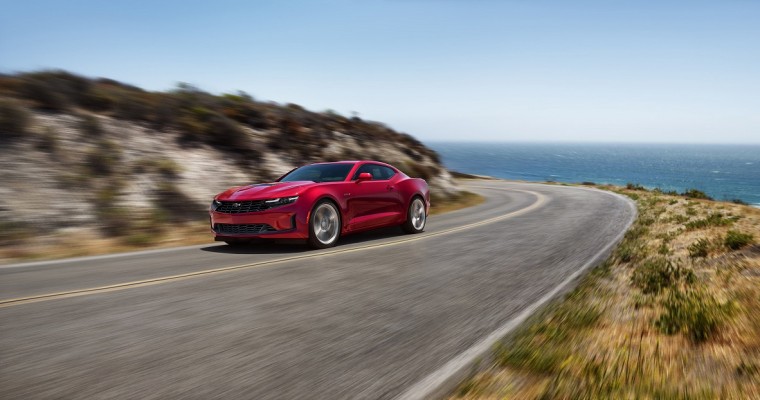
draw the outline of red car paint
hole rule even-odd
[[[332,163],[319,163],[315,165],[340,164],[350,166],[350,171],[342,181],[328,182],[299,181],[281,182],[289,173],[272,183],[256,184],[231,188],[217,195],[209,211],[212,231],[217,241],[237,242],[246,239],[309,239],[309,215],[318,201],[329,199],[339,208],[341,224],[341,235],[382,227],[404,224],[408,217],[408,210],[412,200],[416,195],[424,200],[426,215],[429,211],[430,195],[427,183],[422,179],[409,177],[394,167],[382,162],[366,161],[343,161]],[[260,211],[242,212],[220,212],[216,204],[224,203],[224,210],[235,210],[230,206],[245,207],[252,202],[294,197],[299,197],[292,203]],[[365,169],[377,166],[391,168],[393,175],[388,178],[381,176],[365,180],[356,179],[358,170],[366,165]],[[249,226],[267,224],[266,232],[230,232],[225,226]]]

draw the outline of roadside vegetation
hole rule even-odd
[[[97,137],[103,133],[95,115],[139,123],[160,132],[179,131],[183,145],[190,146],[205,144],[218,148],[251,168],[258,168],[262,151],[272,150],[285,152],[302,164],[317,161],[370,157],[382,160],[383,154],[371,154],[372,146],[344,150],[340,155],[328,152],[336,132],[361,142],[374,143],[385,141],[395,142],[410,159],[405,168],[410,175],[429,179],[441,171],[439,155],[410,135],[394,131],[382,123],[364,120],[357,116],[347,117],[330,110],[314,112],[292,103],[285,105],[257,100],[245,92],[225,93],[218,95],[205,92],[191,85],[182,83],[171,91],[153,92],[107,78],[89,78],[59,70],[48,70],[0,76],[0,138],[9,139],[26,134],[30,123],[26,108],[51,113],[64,113],[82,115],[81,129],[90,137]],[[252,140],[247,129],[272,132],[263,143]],[[416,164],[431,159],[431,164]]]
[[[622,242],[607,261],[591,271],[570,294],[552,303],[495,346],[489,362],[484,363],[485,368],[462,384],[452,395],[453,399],[737,399],[760,398],[760,246],[756,241],[760,232],[760,209],[734,203],[709,201],[704,193],[693,189],[682,194],[648,190],[630,183],[626,188],[599,186],[632,197],[638,205],[639,215]]]

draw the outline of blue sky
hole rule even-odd
[[[4,1],[0,18],[0,72],[59,68],[86,75],[108,77],[153,90],[166,90],[183,81],[212,92],[246,91],[258,99],[296,103],[316,111],[331,109],[346,115],[356,112],[363,118],[380,121],[424,140],[673,142],[760,143],[760,0],[684,1],[529,1],[465,0],[184,1]]]

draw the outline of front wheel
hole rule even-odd
[[[406,221],[402,226],[405,232],[412,234],[419,233],[424,230],[426,222],[426,214],[424,201],[419,197],[415,197],[412,201],[409,207]]]
[[[335,205],[329,201],[325,200],[318,203],[312,211],[309,223],[309,236],[308,241],[311,246],[315,248],[320,249],[331,247],[335,245],[339,237],[341,226],[340,215]]]

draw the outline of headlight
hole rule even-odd
[[[223,204],[219,201],[215,199],[214,199],[211,204],[210,208],[212,211],[216,211],[216,209]]]
[[[270,200],[266,200],[265,203],[269,208],[272,208],[281,206],[293,203],[294,202],[298,199],[298,196],[294,196],[292,197],[286,197],[275,199]]]

